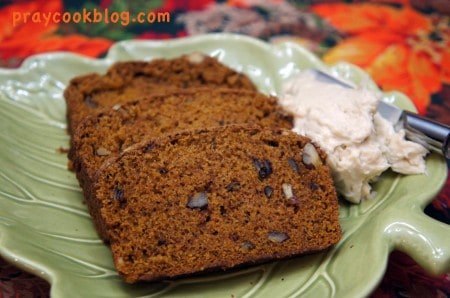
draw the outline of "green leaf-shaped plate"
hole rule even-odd
[[[160,42],[140,41],[128,41],[116,43],[105,59],[92,59],[66,53],[45,54],[29,58],[19,70],[0,69],[0,254],[11,262],[48,280],[52,284],[51,293],[53,297],[251,297],[354,297],[368,295],[381,279],[386,267],[389,253],[394,249],[405,251],[430,273],[437,274],[450,271],[450,227],[426,216],[422,211],[443,186],[447,173],[446,162],[439,156],[432,154],[427,158],[428,175],[404,176],[387,171],[375,185],[376,198],[358,205],[342,204],[340,218],[344,233],[342,239],[335,248],[327,252],[225,273],[221,273],[171,282],[128,285],[122,282],[114,269],[109,248],[99,240],[87,211],[74,173],[67,170],[67,158],[59,149],[68,147],[63,90],[72,77],[91,72],[104,72],[114,62],[120,60],[141,59],[150,60],[157,57],[171,58],[189,52],[200,51],[216,57],[224,63],[247,74],[264,93],[279,94],[282,83],[306,67],[318,67],[359,83],[368,84],[375,91],[380,92],[363,71],[349,64],[338,64],[328,68],[315,56],[303,48],[293,44],[270,45],[244,36],[215,34]],[[399,93],[382,94],[384,99],[406,109],[414,109],[411,100]]]

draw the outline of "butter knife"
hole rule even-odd
[[[440,123],[411,112],[403,110],[389,103],[380,100],[378,106],[378,113],[387,120],[394,126],[394,129],[404,129],[406,138],[411,141],[418,143],[430,150],[441,154],[448,160],[450,157],[450,150],[449,146],[450,140],[450,126]],[[315,74],[315,78],[320,81],[340,85],[347,88],[356,88],[353,84],[319,69],[314,69],[312,70]]]

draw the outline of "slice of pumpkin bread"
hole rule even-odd
[[[168,90],[180,88],[187,88],[203,86],[235,88],[249,90],[257,89],[248,77],[223,64],[216,59],[200,53],[193,53],[170,59],[156,59],[149,61],[134,61],[118,62],[112,65],[105,74],[94,73],[81,76],[72,79],[64,91],[64,95],[67,107],[68,129],[70,134],[81,120],[88,115],[95,113],[105,107],[111,107],[118,103],[131,101],[141,96],[153,93],[163,93]]]
[[[228,125],[214,128],[181,132],[142,142],[126,149],[120,156],[108,160],[98,172],[87,204],[100,235],[110,243],[116,268],[126,282],[150,281],[180,277],[215,270],[222,270],[300,255],[326,249],[338,242],[341,236],[339,221],[338,201],[329,168],[325,164],[325,153],[308,139],[289,130],[260,128],[255,126]]]

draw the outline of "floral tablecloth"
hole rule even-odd
[[[0,1],[0,67],[13,68],[20,66],[23,60],[34,54],[55,51],[68,51],[94,57],[101,57],[115,41],[134,39],[165,39],[202,34],[210,32],[231,32],[252,36],[274,43],[288,40],[300,43],[321,57],[327,64],[342,60],[353,63],[366,70],[383,90],[398,90],[408,95],[413,101],[420,113],[449,125],[450,118],[450,0],[376,0],[368,1],[284,0],[260,1],[256,0],[200,1],[161,0],[145,1],[106,0],[98,1],[22,0],[14,1]],[[450,273],[432,278],[410,258],[401,252],[394,251],[390,256],[387,270],[381,283],[373,293],[372,297],[450,297]],[[0,258],[0,297],[48,297],[50,288],[48,282],[14,267]],[[163,12],[168,18],[157,21],[138,23],[126,22],[126,18],[115,20],[94,22],[91,15],[84,21],[75,18],[76,13],[84,10],[95,11],[126,12],[135,17],[139,12]],[[425,211],[430,216],[445,223],[450,224],[450,183],[448,178],[446,185]],[[72,19],[45,19],[44,12],[66,13]]]

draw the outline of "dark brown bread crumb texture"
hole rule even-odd
[[[162,95],[149,96],[102,112],[87,118],[79,124],[73,135],[69,157],[72,162],[81,186],[87,191],[85,185],[89,183],[98,169],[105,160],[119,154],[122,150],[135,143],[166,133],[188,129],[221,126],[236,123],[254,123],[266,127],[292,128],[292,117],[281,109],[275,97],[268,97],[257,92],[240,90],[203,88],[179,91]]]
[[[125,280],[131,283],[141,280],[149,281],[177,277],[210,270],[225,269],[308,253],[328,248],[342,237],[338,219],[338,202],[329,169],[324,163],[326,157],[323,151],[311,144],[310,140],[287,130],[262,129],[254,126],[231,125],[217,128],[181,132],[140,143],[128,148],[118,157],[107,162],[98,173],[95,190],[87,200],[88,205],[100,234],[110,242],[116,267]]]
[[[135,99],[140,96],[164,92],[171,89],[196,87],[201,86],[236,88],[250,90],[257,90],[251,80],[241,73],[237,72],[221,63],[216,59],[199,53],[195,53],[171,59],[155,59],[148,62],[138,61],[119,62],[113,65],[105,75],[90,74],[72,79],[64,93],[67,107],[68,127],[70,133],[83,118],[106,107],[111,107],[118,103],[124,103]]]

